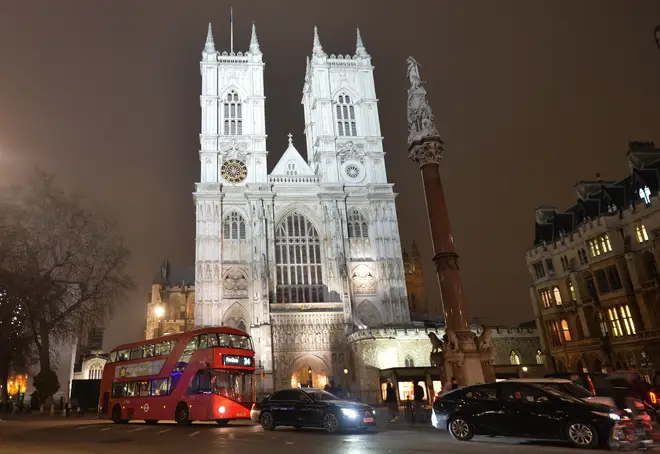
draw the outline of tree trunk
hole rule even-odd
[[[1,384],[0,393],[0,402],[6,402],[8,399],[8,393],[7,384],[9,376],[9,369],[3,365],[0,365],[0,386]]]
[[[51,369],[50,352],[50,339],[48,325],[44,320],[40,324],[40,338],[41,344],[39,350],[40,373],[41,372]]]

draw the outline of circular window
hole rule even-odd
[[[344,163],[342,168],[343,174],[345,178],[354,182],[360,181],[364,178],[365,174],[362,164],[356,161],[351,161]]]
[[[247,168],[244,162],[236,159],[231,159],[224,162],[221,168],[221,173],[224,179],[229,182],[234,184],[239,183],[245,179],[247,175]]]

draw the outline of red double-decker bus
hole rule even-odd
[[[110,419],[115,423],[126,423],[132,420],[143,420],[148,424],[154,424],[161,420],[174,420],[180,424],[189,424],[193,421],[207,421],[214,420],[223,426],[233,419],[250,419],[250,407],[255,400],[254,375],[255,365],[253,344],[249,334],[236,329],[220,327],[196,329],[192,331],[119,346],[112,351],[103,372],[99,409],[99,418]]]

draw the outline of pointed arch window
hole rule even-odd
[[[244,218],[238,213],[234,211],[227,215],[224,220],[223,225],[223,234],[224,239],[231,240],[246,240],[246,226]]]
[[[410,367],[409,368],[415,367],[414,362],[414,360],[411,355],[406,355],[404,363],[406,368]]]
[[[343,94],[338,97],[336,105],[336,110],[337,132],[338,136],[357,136],[355,112],[355,108],[349,95]]]
[[[311,222],[303,215],[297,212],[293,212],[284,218],[276,228],[275,239],[275,253],[277,277],[277,302],[284,303],[311,303],[324,301],[324,290],[322,270],[321,243],[319,234]]]
[[[569,326],[567,320],[563,319],[561,321],[561,327],[563,335],[564,341],[571,341],[571,335]]]
[[[102,379],[102,376],[104,365],[100,363],[96,362],[90,368],[88,372],[88,379],[91,380],[98,380]]]
[[[521,363],[521,359],[519,354],[514,350],[512,350],[509,355],[509,359],[511,364],[514,365],[520,365]]]
[[[562,305],[562,301],[561,294],[559,288],[555,286],[553,289],[553,295],[555,302],[556,305]]]
[[[651,201],[650,196],[651,198],[651,192],[649,186],[639,187],[638,193],[639,197],[643,200],[646,205],[650,205]]]
[[[544,364],[544,360],[542,351],[541,350],[537,350],[536,355],[536,362],[538,365],[542,365]]]
[[[348,217],[348,238],[358,238],[367,239],[369,238],[368,225],[365,218],[360,211],[353,207],[349,212]]]
[[[223,129],[224,135],[231,136],[243,134],[242,127],[242,102],[241,102],[238,94],[233,90],[226,95],[223,104],[223,114],[224,124]]]

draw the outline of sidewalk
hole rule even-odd
[[[372,407],[376,410],[376,420],[377,424],[382,425],[398,426],[411,427],[424,427],[428,428],[433,429],[430,421],[426,422],[415,422],[414,424],[409,420],[410,416],[405,414],[404,409],[400,407],[399,412],[399,417],[395,422],[391,422],[391,416],[387,407],[381,406]]]

